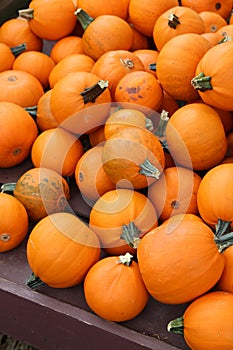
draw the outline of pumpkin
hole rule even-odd
[[[87,133],[102,125],[107,117],[111,107],[110,104],[112,99],[108,87],[108,82],[102,80],[97,76],[89,72],[81,72],[73,72],[67,75],[57,82],[52,90],[50,102],[51,111],[58,123],[63,127],[69,131],[79,134]]]
[[[160,179],[149,186],[148,191],[148,197],[151,201],[155,207],[160,220],[163,222],[171,216],[176,215],[180,213],[189,213],[196,214],[198,213],[197,204],[197,192],[201,181],[201,177],[196,173],[190,169],[185,168],[177,166],[173,166],[165,169]]]
[[[191,101],[197,98],[198,94],[190,82],[195,75],[196,67],[203,55],[210,49],[210,42],[199,34],[193,33],[186,33],[177,36],[169,40],[162,48],[157,59],[156,70],[158,79],[163,89],[176,100],[187,101]]]
[[[130,51],[134,51],[140,49],[149,49],[150,44],[149,42],[149,38],[145,36],[136,29],[132,23],[129,23],[132,30],[133,36],[133,40],[132,44],[130,48]]]
[[[14,47],[23,44],[27,45],[25,49],[27,51],[34,50],[38,51],[42,51],[43,45],[43,40],[34,33],[30,28],[28,21],[19,17],[6,20],[0,27],[0,42],[6,44],[10,47]]]
[[[233,131],[231,131],[227,136],[227,155],[231,157],[233,156]]]
[[[51,169],[55,171],[65,177],[67,176],[71,176],[74,174],[76,165],[78,161],[84,152],[84,148],[82,142],[73,134],[59,127],[58,128],[46,130],[40,133],[34,142],[32,146],[31,153],[31,158],[32,162],[35,167],[42,167]]]
[[[28,263],[32,271],[32,274],[26,284],[31,288],[36,288],[42,283],[54,288],[67,288],[81,283],[90,267],[100,259],[100,250],[98,238],[96,236],[81,219],[70,213],[54,213],[44,218],[34,226],[29,236],[26,249]]]
[[[201,34],[205,32],[205,28],[204,23],[202,19],[198,13],[192,9],[184,6],[175,6],[162,13],[156,21],[153,30],[153,39],[156,46],[159,52],[165,44],[167,42],[172,38],[178,35],[188,33],[192,33]],[[160,35],[162,31],[163,35]]]
[[[129,4],[129,17],[131,22],[139,32],[148,37],[152,37],[154,25],[160,15],[168,9],[179,5],[179,2],[176,0],[168,0],[165,2],[159,2],[156,0],[147,0],[143,1],[137,0],[131,0]]]
[[[163,89],[163,98],[162,103],[158,112],[160,112],[160,113],[164,110],[168,113],[169,117],[180,107],[177,100],[176,100],[171,96]]]
[[[119,1],[113,0],[101,0],[97,2],[94,0],[79,0],[78,2],[78,6],[88,13],[91,17],[95,18],[101,15],[112,15],[117,16],[125,20],[127,20],[128,16],[128,10],[129,0],[123,0]]]
[[[37,78],[39,80],[45,90],[49,85],[49,76],[52,70],[55,66],[55,62],[49,56],[42,52],[34,51],[30,51],[24,52],[17,57],[14,62],[12,68],[15,70],[20,70],[25,71],[31,74]]]
[[[56,128],[58,125],[58,123],[51,112],[50,105],[50,99],[52,90],[50,89],[49,89],[42,95],[38,101],[37,107],[36,118],[36,122],[38,127],[40,131],[44,131],[52,128]]]
[[[140,128],[144,128],[148,130],[152,131],[154,127],[153,125],[153,121],[150,119],[146,117],[144,113],[134,109],[125,108],[119,109],[114,112],[106,119],[104,127],[104,131],[105,139],[109,139],[113,134],[124,128],[128,126],[135,126]]]
[[[67,200],[70,198],[70,192],[69,185],[63,177],[53,170],[39,167],[40,168],[32,168],[23,173],[16,182],[17,183],[3,184],[3,192],[12,191],[15,198],[19,200],[23,204],[27,211],[30,220],[34,222],[40,221],[43,218],[49,214],[56,212],[66,211],[70,211],[70,207]]]
[[[0,73],[0,101],[6,101],[14,103],[19,105],[22,107],[29,107],[36,106],[40,97],[44,94],[44,90],[42,85],[38,79],[31,74],[25,71],[20,70],[16,70],[10,69]]]
[[[71,54],[67,56],[60,60],[52,70],[50,73],[49,78],[49,82],[50,88],[53,88],[56,83],[62,78],[68,74],[72,72],[80,71],[85,72],[90,72],[95,62],[92,58],[84,54],[78,53],[76,54]]]
[[[212,47],[218,44],[219,44],[219,34],[218,36],[217,32],[206,32],[202,34],[201,35],[201,36],[208,40],[210,45],[210,47]]]
[[[229,41],[218,45],[216,45],[207,51],[199,62],[196,68],[195,75],[192,79],[192,85],[198,92],[201,98],[205,103],[223,110],[233,110],[232,88],[231,90],[232,82],[231,74],[229,74],[233,49],[233,43]]]
[[[11,195],[6,193],[0,193],[0,211],[1,215],[0,230],[0,252],[3,252],[11,250],[15,248],[23,241],[27,234],[28,230],[28,216],[26,210],[20,201],[19,201]]]
[[[39,37],[43,39],[50,40],[57,40],[70,34],[74,28],[77,20],[75,14],[75,6],[72,0],[66,0],[65,2],[62,0],[50,0],[49,2],[46,0],[30,0],[29,7],[25,9],[21,9],[18,11],[19,17],[26,19],[29,23],[30,29]]]
[[[133,256],[128,253],[124,255],[105,257],[92,266],[88,272],[84,280],[84,296],[87,303],[91,310],[100,317],[107,320],[115,322],[121,322],[133,319],[141,313],[149,301],[149,295],[141,278],[137,262],[131,259]]]
[[[182,316],[170,321],[167,326],[169,332],[171,332],[183,335],[186,342],[190,349],[207,350],[221,350],[226,349],[233,350],[233,341],[231,336],[233,329],[232,309],[233,305],[233,294],[221,291],[212,291],[198,298],[189,305]]]
[[[52,59],[56,64],[62,59],[71,54],[84,54],[84,52],[82,48],[82,38],[74,35],[69,35],[67,36],[62,38],[56,41],[52,47],[50,51],[50,56]]]
[[[15,61],[15,56],[11,49],[8,45],[5,44],[0,42],[0,72],[7,70],[8,70],[12,69],[14,61]]]
[[[105,141],[105,125],[102,125],[98,128],[97,128],[93,131],[89,133],[89,141],[91,146],[93,147],[98,145],[102,145]]]
[[[232,283],[233,277],[233,246],[231,246],[229,247],[223,251],[223,254],[225,259],[225,263],[223,272],[216,286],[216,289],[219,290],[225,291],[231,293],[233,293],[233,287]]]
[[[110,255],[117,255],[124,254],[128,252],[132,254],[136,253],[138,243],[141,237],[146,234],[149,230],[158,225],[157,218],[157,214],[153,205],[149,199],[143,194],[133,190],[127,189],[115,189],[106,192],[95,202],[90,211],[89,224],[90,228],[97,234],[101,243],[101,247]]]
[[[112,98],[114,98],[115,89],[120,79],[130,72],[141,70],[144,70],[144,66],[142,62],[134,53],[127,50],[116,50],[110,51],[104,54],[97,60],[92,68],[91,73],[92,73],[100,77],[100,78],[109,82],[109,88]]]
[[[181,6],[185,6],[190,7],[194,10],[199,13],[204,11],[208,11],[215,12],[219,14],[224,18],[227,19],[230,15],[232,8],[232,1],[230,0],[207,0],[204,2],[201,0],[181,0]]]
[[[120,104],[121,102],[130,104],[132,103],[137,105],[140,111],[139,106],[146,107],[157,111],[162,103],[163,97],[163,91],[158,81],[151,73],[144,71],[138,71],[134,72],[131,72],[126,75],[120,79],[116,87],[114,96],[114,100]]]
[[[166,128],[166,138],[169,150],[176,164],[196,170],[206,170],[218,164],[225,156],[227,148],[227,143],[224,128],[221,119],[216,111],[212,107],[202,103],[190,103],[178,109],[170,118]]]
[[[224,268],[224,257],[218,249],[213,232],[205,223],[197,220],[184,220],[180,219],[173,225],[169,225],[169,221],[151,230],[143,236],[138,245],[137,252],[137,257],[141,274],[146,287],[152,297],[158,301],[168,304],[181,304],[191,301],[210,290],[217,282],[221,276]]]
[[[115,133],[109,138],[108,138],[104,144],[102,156],[104,170],[113,182],[119,187],[141,189],[146,187],[155,181],[159,179],[163,171],[165,162],[163,149],[158,137],[153,134],[152,132],[142,128],[128,126]]]
[[[140,59],[144,66],[145,71],[149,72],[157,78],[156,68],[156,64],[159,53],[159,51],[155,49],[151,49],[147,48],[148,49],[138,49],[133,51],[134,54]]]
[[[24,108],[14,103],[1,101],[0,104],[0,127],[1,131],[0,146],[0,168],[7,168],[15,166],[23,162],[30,154],[31,149],[32,145],[38,134],[36,123]]]
[[[109,51],[116,50],[128,50],[131,48],[133,41],[133,32],[130,26],[127,21],[115,15],[101,15],[95,18],[90,17],[83,9],[79,8],[75,11],[77,18],[81,23],[84,30],[82,37],[82,46],[85,54],[96,60],[105,53]]]
[[[222,17],[219,13],[211,11],[203,11],[199,13],[199,14],[202,19],[204,23],[205,28],[205,32],[215,33],[216,32],[221,28],[228,24],[227,23],[226,19]]]
[[[203,220],[209,225],[214,228],[216,227],[216,231],[217,235],[222,235],[229,226],[232,225],[233,219],[233,209],[232,211],[233,201],[232,199],[233,195],[232,187],[233,181],[233,164],[231,163],[224,164],[218,165],[209,170],[203,177],[197,192],[197,203],[199,212]]]
[[[99,145],[91,148],[84,153],[79,159],[76,164],[75,169],[75,180],[80,192],[86,201],[95,201],[106,192],[115,189],[115,185],[110,179],[105,172],[103,168],[102,158],[102,154],[103,146]]]

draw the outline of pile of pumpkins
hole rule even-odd
[[[0,168],[11,168],[21,164],[29,158],[33,166],[21,175],[16,183],[3,184],[0,196],[0,252],[4,253],[16,248],[27,239],[27,260],[32,272],[26,284],[33,289],[44,283],[53,288],[66,288],[82,283],[86,302],[92,311],[106,320],[120,322],[132,319],[143,311],[151,297],[162,303],[175,304],[189,303],[185,313],[168,324],[168,331],[182,334],[190,349],[207,350],[233,349],[233,116],[233,72],[232,68],[233,46],[233,33],[232,0],[217,1],[185,0],[100,0],[31,0],[27,8],[19,9],[18,16],[3,22],[0,27]],[[88,222],[84,222],[70,207],[70,183],[74,184],[90,207]],[[29,222],[33,222],[33,229],[29,232]],[[46,53],[48,43],[51,49]]]

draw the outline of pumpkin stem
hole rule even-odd
[[[224,42],[232,41],[232,37],[231,36],[226,33],[228,32],[223,32],[222,35],[223,35],[223,39],[221,39],[221,40],[217,42],[217,44],[226,43]]]
[[[229,233],[230,231],[231,221],[225,221],[221,219],[218,219],[218,223],[216,225],[215,235],[218,237],[222,236],[225,233]]]
[[[131,222],[128,224],[123,225],[122,233],[120,237],[120,238],[125,240],[130,247],[136,249],[140,241],[140,231],[136,225],[135,226],[134,222]]]
[[[127,58],[124,59],[120,58],[120,61],[123,66],[128,69],[130,69],[134,68],[134,64],[133,61]]]
[[[207,90],[212,90],[213,88],[211,84],[210,85],[211,77],[209,76],[204,76],[206,75],[202,72],[199,74],[191,80],[191,84],[194,88],[195,90],[199,90],[203,92]]]
[[[108,81],[100,80],[97,83],[92,86],[88,88],[85,88],[81,93],[82,98],[83,96],[84,104],[91,102],[94,103],[97,97],[103,93],[104,91],[108,86]]]
[[[24,108],[32,117],[36,117],[37,115],[37,106],[33,106],[31,107],[24,107]]]
[[[161,137],[165,136],[165,132],[167,125],[167,124],[169,120],[169,113],[167,111],[163,110],[162,111],[160,115],[160,118],[158,126],[156,129],[155,134],[156,136]]]
[[[229,247],[233,245],[233,232],[230,232],[219,236],[215,236],[215,238],[214,239],[218,247],[219,252],[221,253]]]
[[[9,192],[13,192],[15,188],[16,184],[15,182],[13,183],[8,183],[1,185],[1,193]]]
[[[130,266],[133,260],[131,259],[133,259],[133,255],[131,255],[131,254],[127,252],[125,255],[120,255],[119,258],[118,263],[125,265]]]
[[[157,168],[147,159],[141,164],[140,165],[140,169],[139,173],[146,176],[151,177],[158,179],[160,179],[159,178],[161,174],[158,168]]]
[[[147,130],[152,131],[153,131],[154,127],[152,120],[149,118],[145,117],[145,125]]]
[[[40,286],[46,284],[43,281],[32,272],[31,276],[27,279],[26,284],[26,285],[32,289],[35,289]]]
[[[24,44],[20,44],[14,47],[11,47],[10,49],[11,51],[14,55],[16,57],[21,53],[25,51],[26,49],[26,43],[22,43]]]
[[[168,16],[168,26],[171,28],[176,29],[177,25],[181,23],[180,22],[178,16],[174,15],[176,14],[170,13]]]
[[[155,72],[157,68],[156,63],[152,63],[150,64],[149,65],[149,70],[151,70]]]
[[[75,12],[74,15],[75,13],[75,15],[79,21],[84,31],[87,27],[88,27],[90,23],[94,21],[94,18],[93,18],[86,13],[82,8],[78,8]]]
[[[18,10],[18,13],[19,17],[23,18],[29,21],[34,18],[34,9],[30,8],[28,8],[26,9]]]
[[[168,332],[170,332],[178,334],[183,335],[184,331],[184,319],[182,315],[181,317],[179,317],[173,320],[168,323],[167,328]]]

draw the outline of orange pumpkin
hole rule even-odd
[[[28,216],[26,210],[20,201],[19,201],[11,195],[6,193],[0,193],[0,211],[1,215],[0,230],[0,252],[3,252],[11,250],[15,248],[23,241],[27,234],[28,230]]]
[[[7,20],[0,27],[0,42],[6,44],[10,47],[14,47],[22,44],[26,44],[26,51],[34,50],[38,51],[42,51],[43,45],[43,40],[32,31],[27,20],[18,17]]]
[[[196,170],[206,170],[218,164],[225,156],[227,148],[227,143],[224,128],[221,119],[216,111],[211,107],[203,103],[190,103],[178,109],[170,118],[166,128],[166,138],[169,150],[176,164]]]
[[[221,276],[224,268],[224,257],[219,251],[214,239],[214,235],[211,229],[203,222],[196,220],[186,220],[179,220],[176,225],[169,225],[169,221],[152,230],[142,237],[137,248],[137,257],[141,274],[146,287],[152,297],[160,302],[168,304],[179,304],[191,301],[210,290],[217,282]]]
[[[227,155],[231,157],[233,156],[233,131],[231,131],[227,136]]]
[[[58,125],[58,123],[51,112],[50,105],[50,100],[52,89],[48,90],[42,95],[38,101],[37,108],[36,118],[36,122],[40,131],[44,131],[52,128],[56,128]]]
[[[85,54],[96,60],[102,56],[106,52],[114,50],[128,50],[131,48],[133,41],[133,32],[130,26],[127,21],[123,19],[116,15],[100,15],[94,19],[87,14],[82,8],[78,8],[75,13],[78,19],[81,23],[84,30],[82,37],[82,46]]]
[[[106,192],[115,189],[115,185],[110,179],[105,172],[103,168],[102,158],[102,154],[103,146],[99,145],[91,148],[84,153],[79,159],[76,164],[75,171],[75,180],[78,187],[82,195],[88,201],[95,201]]]
[[[81,283],[90,267],[100,259],[100,250],[98,238],[77,216],[69,213],[54,213],[44,218],[34,226],[29,236],[26,249],[28,263],[33,273],[26,284],[31,288],[35,288],[43,282],[53,288],[67,288]]]
[[[133,33],[133,40],[132,44],[130,48],[130,51],[132,51],[140,49],[149,49],[150,44],[149,41],[148,37],[145,36],[136,29],[133,24],[129,23]]]
[[[199,14],[202,19],[204,23],[205,28],[205,32],[215,33],[216,32],[222,27],[223,27],[228,24],[227,23],[226,19],[224,18],[218,13],[211,11],[203,11],[199,13]]]
[[[144,235],[151,229],[157,226],[157,215],[154,207],[150,200],[143,194],[133,190],[125,189],[116,189],[114,190],[108,191],[104,194],[96,201],[91,209],[89,223],[91,229],[96,233],[100,240],[102,249],[111,255],[117,255],[124,254],[128,252],[135,254],[139,240]]]
[[[148,191],[148,197],[154,205],[160,220],[163,222],[171,216],[176,215],[180,213],[187,213],[196,214],[198,213],[197,204],[197,191],[201,181],[201,177],[190,169],[183,168],[178,166],[177,167],[173,166],[175,167],[170,167],[164,170],[163,174],[160,179],[149,186]]]
[[[230,293],[219,291],[212,291],[198,298],[189,305],[182,316],[171,321],[169,323],[167,327],[169,332],[171,332],[183,335],[187,344],[190,349],[207,350],[212,350],[233,349],[233,343],[231,335],[233,328],[232,310],[233,306],[233,295]]]
[[[5,44],[0,42],[0,72],[11,69],[15,60],[15,57],[9,46]]]
[[[57,82],[52,90],[50,101],[51,111],[58,123],[67,130],[79,134],[88,133],[103,124],[110,110],[111,96],[108,87],[108,82],[102,80],[93,73],[79,71],[81,72],[73,72],[67,75]]]
[[[145,71],[149,72],[157,78],[156,68],[156,64],[159,53],[159,51],[155,49],[151,49],[147,48],[149,49],[138,49],[133,51],[134,54],[140,59],[144,66]]]
[[[30,0],[29,7],[25,9],[21,9],[18,11],[19,17],[23,18],[29,21],[29,25],[32,31],[39,37],[43,39],[50,40],[57,40],[70,34],[74,28],[77,20],[75,14],[75,6],[72,0],[66,0],[65,2],[62,0],[50,0],[49,2],[46,0]]]
[[[132,255],[126,252],[126,255],[105,257],[92,266],[88,272],[84,280],[84,296],[87,303],[91,310],[104,319],[115,322],[121,322],[133,319],[141,313],[149,301],[149,295],[141,278],[137,262],[132,260]],[[112,288],[114,288],[114,293],[112,292]]]
[[[58,128],[46,130],[39,134],[32,146],[31,153],[31,159],[35,167],[42,167],[51,169],[55,171],[63,176],[71,176],[74,174],[76,165],[78,161],[84,152],[84,147],[80,140],[73,134],[59,127]]]
[[[192,33],[201,34],[205,32],[205,28],[204,23],[202,19],[198,13],[192,9],[184,6],[175,6],[162,13],[156,21],[153,30],[153,39],[156,46],[159,51],[161,51],[162,47],[172,38],[178,35],[188,33]],[[163,33],[163,35],[160,34]]]
[[[223,253],[225,260],[225,264],[223,272],[216,286],[216,289],[219,290],[225,291],[231,293],[233,293],[233,287],[232,283],[233,277],[233,246],[229,246],[231,247],[226,247],[228,248],[224,250]]]
[[[105,125],[101,125],[100,127],[89,133],[89,141],[92,147],[99,145],[100,145],[104,144],[105,140],[105,133],[104,128],[105,130]]]
[[[66,211],[70,211],[70,207],[67,201],[70,196],[70,192],[69,185],[63,177],[53,170],[45,168],[31,168],[22,174],[19,178],[16,183],[8,184],[3,184],[3,191],[13,191],[13,196],[22,203],[26,209],[30,220],[37,222],[49,214],[56,212]]]
[[[52,47],[50,52],[50,56],[55,63],[57,63],[62,59],[67,56],[71,54],[84,54],[84,52],[82,48],[82,38],[74,35],[68,35],[56,41]]]
[[[162,174],[165,162],[163,148],[158,138],[152,132],[142,128],[128,126],[115,133],[109,138],[108,138],[104,144],[102,157],[104,170],[113,182],[119,187],[140,189],[146,187],[158,179]]]
[[[205,0],[204,2],[201,0],[181,0],[181,6],[185,6],[190,7],[194,10],[199,13],[203,11],[208,11],[215,12],[219,14],[224,18],[227,19],[230,15],[232,8],[232,0],[217,0],[219,1],[213,0]]]
[[[94,0],[79,0],[78,2],[78,6],[88,13],[91,17],[95,18],[101,15],[112,15],[117,16],[123,19],[127,20],[128,16],[128,10],[129,0],[122,0],[118,1],[114,0],[101,0],[97,2]]]
[[[0,146],[0,167],[7,168],[15,166],[23,162],[30,154],[31,149],[32,145],[38,134],[36,123],[24,108],[14,103],[10,102],[6,102],[2,101],[0,104],[0,127],[1,131]]]
[[[5,101],[12,102],[19,105],[23,107],[29,107],[36,106],[40,97],[44,94],[44,90],[42,85],[39,80],[29,73],[21,70],[14,70],[10,69],[12,70],[7,70],[0,73],[0,101]]]

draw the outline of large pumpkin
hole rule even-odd
[[[100,253],[99,240],[92,230],[75,215],[68,213],[56,213],[47,216],[38,223],[36,225],[31,232],[27,244],[27,259],[33,274],[28,281],[28,286],[34,288],[42,282],[54,288],[66,288],[81,283],[90,267],[100,259]]]

